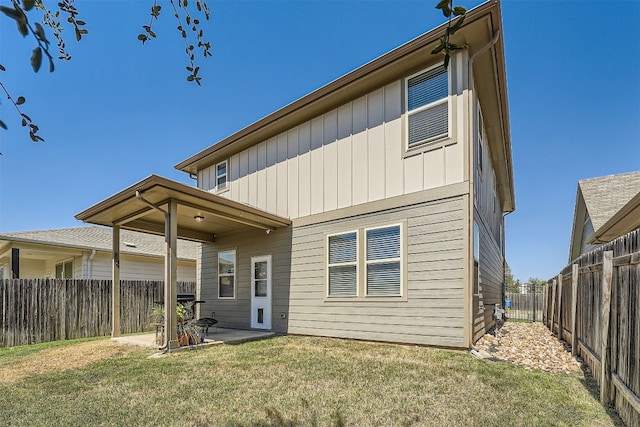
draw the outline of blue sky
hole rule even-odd
[[[32,144],[5,97],[0,98],[0,116],[11,129],[0,134],[0,232],[81,226],[73,215],[153,173],[193,185],[187,175],[172,168],[175,164],[262,117],[444,22],[433,1],[209,1],[213,16],[204,29],[213,46],[214,57],[200,62],[203,88],[186,82],[184,47],[166,2],[160,21],[154,27],[159,37],[143,47],[136,39],[148,17],[151,1],[94,0],[75,2],[90,34],[78,44],[67,30],[67,48],[74,58],[68,63],[58,63],[55,73],[33,73],[28,62],[35,42],[21,38],[4,17],[0,21],[0,61],[8,70],[0,76],[13,94],[28,98],[23,110],[39,125],[46,143]],[[578,179],[640,170],[640,1],[507,1],[502,2],[517,210],[507,217],[507,259],[517,279],[553,277],[566,263]],[[470,8],[480,3],[476,0],[455,2]]]

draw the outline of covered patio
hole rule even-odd
[[[290,220],[194,187],[154,175],[147,178],[123,190],[76,215],[75,218],[84,222],[113,228],[112,295],[112,337],[122,336],[119,322],[120,314],[120,230],[125,229],[165,236],[165,263],[164,300],[165,314],[164,319],[165,341],[162,348],[168,350],[178,348],[176,307],[177,303],[176,288],[176,274],[177,268],[176,247],[178,238],[205,243],[215,243],[217,236],[253,229],[265,230],[265,234],[277,229],[291,225]]]

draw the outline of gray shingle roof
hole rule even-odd
[[[591,219],[594,230],[598,230],[603,225],[637,194],[640,193],[640,171],[636,172],[587,179],[579,181],[578,185],[582,193],[587,210]]]
[[[82,227],[31,231],[4,233],[0,233],[0,240],[13,240],[85,249],[95,249],[112,252],[112,228],[90,226]],[[152,256],[164,256],[164,237],[160,236],[126,230],[121,230],[120,247],[121,253]],[[198,243],[179,239],[177,246],[177,255],[179,259],[192,260],[196,259]]]

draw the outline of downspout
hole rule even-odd
[[[96,253],[96,249],[92,249],[91,253],[88,259],[87,273],[88,277],[86,278],[91,279],[92,279],[92,261]]]
[[[472,244],[469,245],[468,254],[468,266],[471,277],[475,270],[473,266],[473,248],[475,244],[473,240],[474,233],[475,201],[475,159],[474,153],[475,145],[475,141],[473,133],[473,121],[475,120],[474,109],[475,104],[474,100],[475,92],[473,68],[473,64],[477,57],[484,53],[494,46],[499,39],[500,35],[500,31],[496,31],[491,40],[472,55],[468,61],[468,71],[469,87],[472,97],[469,101],[468,114],[470,124],[467,128],[467,140],[469,144],[471,155],[467,166],[470,166],[469,177],[470,188],[469,207],[469,218],[470,222],[469,227],[469,240]],[[468,298],[470,298],[469,309],[470,310],[468,323],[469,337],[468,347],[473,347],[473,342],[475,312],[473,314],[473,276],[469,282]]]

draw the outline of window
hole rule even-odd
[[[483,142],[484,138],[484,125],[482,113],[479,104],[477,108],[478,114],[478,125],[477,123],[478,128],[477,161],[477,166],[480,171],[482,171],[483,165],[483,158],[484,152],[483,154],[484,144]]]
[[[216,164],[216,190],[221,190],[226,189],[227,185],[227,161]]]
[[[62,262],[56,264],[55,269],[56,272],[55,277],[58,279],[64,279],[73,278],[73,260],[70,260]]]
[[[400,225],[389,227],[372,229],[366,230],[366,283],[367,295],[372,296],[401,296],[401,250]]]
[[[218,252],[218,297],[222,299],[235,299],[235,290],[236,252],[233,251]]]
[[[408,124],[408,149],[431,141],[447,137],[449,133],[449,110],[448,106],[449,86],[448,71],[441,65],[411,77],[407,81],[407,92],[406,96]]]
[[[346,234],[333,235],[328,237],[328,292],[329,296],[357,296],[357,232],[344,233]]]
[[[349,298],[359,300],[363,300],[375,297],[389,297],[393,298],[406,297],[406,289],[403,259],[404,249],[403,224],[395,224],[361,229],[327,236],[327,295],[328,299],[339,298]]]

